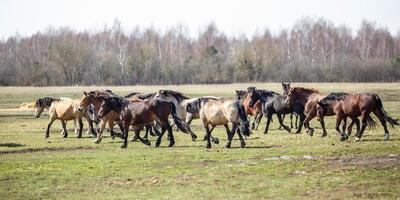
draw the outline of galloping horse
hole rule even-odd
[[[198,118],[198,116],[194,115],[187,116],[187,104],[194,101],[198,99],[199,98],[191,98],[187,97],[181,93],[176,91],[170,90],[159,90],[155,96],[155,98],[160,98],[173,103],[175,106],[177,110],[177,115],[181,120],[185,120],[189,125],[191,123],[192,119]],[[192,141],[195,141],[197,137],[190,129],[190,133],[192,138]],[[207,96],[203,98],[214,99],[220,99],[220,97],[208,96]]]
[[[285,106],[289,107],[295,103],[297,102],[301,103],[304,107],[306,115],[306,117],[303,122],[304,126],[306,129],[307,133],[311,136],[313,136],[314,129],[310,127],[309,122],[314,118],[317,116],[317,109],[318,101],[324,98],[326,96],[324,95],[323,95],[317,90],[309,88],[298,87],[294,87],[290,89],[290,90],[284,101]],[[325,127],[324,118],[320,118],[320,123],[323,130],[323,132],[322,137],[323,137],[327,136],[327,132]],[[332,116],[335,114],[332,112],[327,112],[323,115],[326,116]],[[348,118],[344,118],[344,122],[343,129],[344,131],[346,128],[346,119]]]
[[[357,128],[356,141],[360,140],[365,129],[367,125],[376,126],[375,121],[369,116],[372,111],[380,121],[384,129],[384,140],[389,140],[389,132],[387,128],[386,123],[387,121],[393,128],[395,124],[399,126],[398,119],[394,119],[384,110],[382,102],[380,98],[377,94],[371,93],[358,93],[354,94],[347,95],[343,97],[337,97],[329,95],[318,102],[319,106],[324,109],[318,109],[318,114],[321,115],[323,111],[328,108],[332,108],[337,117],[336,120],[336,129],[340,135],[340,131],[338,128],[343,118],[348,117],[352,118],[357,124]],[[362,118],[361,123],[362,123],[361,130],[359,130],[359,122],[357,118],[359,115]],[[341,136],[342,136],[341,140],[345,140],[348,139],[348,135],[342,132]]]
[[[258,127],[263,116],[261,111],[262,109],[261,103],[260,101],[256,102],[254,106],[253,107],[249,106],[250,99],[248,94],[246,90],[235,90],[237,99],[242,101],[242,103],[245,108],[246,114],[251,117],[254,116],[254,119],[252,123],[251,128],[253,130],[258,130]]]
[[[89,124],[89,128],[95,136],[95,132],[93,128],[93,123],[89,116],[87,112],[79,112],[78,110],[79,102],[76,100],[64,99],[58,99],[47,97],[37,100],[35,106],[35,115],[38,119],[45,108],[47,108],[49,113],[49,120],[46,131],[45,138],[49,137],[50,128],[53,122],[57,119],[61,121],[63,129],[64,138],[68,137],[66,126],[66,121],[71,120],[78,120],[79,126],[79,131],[77,137],[80,138],[82,137],[82,131],[83,127],[82,116],[87,120]]]
[[[167,129],[170,141],[169,147],[172,147],[175,143],[171,127],[168,120],[169,115],[171,114],[175,123],[179,129],[185,133],[189,133],[189,126],[178,117],[176,111],[174,104],[161,99],[155,99],[147,100],[136,102],[132,102],[124,98],[118,97],[105,97],[100,109],[99,113],[99,117],[102,118],[106,116],[109,112],[113,111],[116,113],[118,113],[122,123],[124,135],[124,139],[123,144],[120,148],[126,148],[129,129],[129,126],[136,126],[148,124],[156,120],[158,121],[162,129],[162,130],[156,142],[155,147],[157,147],[160,145],[162,137]],[[135,132],[136,137],[145,144],[150,145],[150,142],[146,139],[141,138],[138,131]]]
[[[249,125],[245,111],[241,101],[237,100],[225,100],[221,99],[219,100],[215,100],[209,99],[204,105],[200,104],[197,105],[201,105],[200,112],[200,117],[206,130],[207,138],[207,144],[206,148],[211,148],[211,132],[215,126],[220,125],[224,125],[227,133],[228,139],[226,146],[228,148],[230,148],[232,139],[236,131],[237,131],[241,143],[241,147],[244,148],[246,144],[242,136],[242,133],[247,136],[250,134]],[[229,130],[228,123],[232,123],[232,131]],[[209,125],[213,128],[210,131]],[[239,129],[237,129],[238,123],[239,125]],[[199,99],[195,101],[201,101]]]
[[[286,97],[275,92],[271,91],[260,91],[253,87],[248,87],[248,94],[251,99],[250,106],[253,106],[257,101],[261,101],[263,106],[263,113],[267,118],[266,128],[265,129],[264,134],[268,134],[269,125],[273,114],[276,114],[278,117],[279,124],[286,130],[290,133],[290,128],[283,124],[282,114],[289,114],[294,112],[300,116],[300,124],[299,128],[296,133],[301,133],[302,123],[305,117],[303,113],[304,108],[300,103],[296,103],[292,106],[288,107],[284,106],[283,102]]]

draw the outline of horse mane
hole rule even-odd
[[[98,90],[90,91],[86,94],[94,96],[95,97],[109,97],[118,96],[116,95],[109,90],[105,89],[107,90]]]
[[[320,99],[319,104],[323,106],[326,106],[330,105],[333,101],[338,101],[343,100],[347,95],[348,97],[348,93],[342,92],[334,92],[336,93],[331,93],[325,97],[321,100]]]
[[[138,97],[143,100],[148,99],[153,97],[156,93],[149,93],[147,94],[140,94]]]
[[[257,92],[262,96],[270,96],[279,95],[279,93],[273,91],[261,89],[256,89]]]
[[[186,112],[193,113],[198,113],[201,108],[202,104],[204,104],[208,102],[210,100],[217,100],[216,98],[212,97],[201,97],[197,99],[192,102],[188,103],[186,107]]]
[[[312,88],[296,87],[294,87],[290,89],[291,91],[302,92],[307,92],[316,93],[320,94],[319,90]]]
[[[187,97],[182,93],[177,91],[169,90],[159,90],[163,93],[161,94],[164,94],[175,97],[177,99],[190,99]]]
[[[48,97],[43,97],[45,98],[38,99],[36,102],[36,106],[40,106],[42,104],[48,107],[50,107],[52,103],[52,102],[56,101],[60,101],[61,99],[54,98]]]

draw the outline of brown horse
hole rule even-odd
[[[318,101],[325,97],[325,95],[323,95],[317,90],[308,88],[298,87],[292,87],[287,95],[285,101],[284,99],[284,104],[288,107],[292,106],[295,102],[299,102],[304,106],[304,110],[307,116],[303,122],[307,132],[310,136],[313,136],[314,129],[310,127],[309,123],[312,119],[316,117],[317,113],[317,109]],[[328,134],[325,128],[325,124],[323,118],[321,118],[320,123],[323,130],[323,132],[322,136],[324,137]],[[332,116],[335,114],[332,112],[327,112],[329,113],[325,113],[325,116]],[[344,125],[343,130],[345,130],[346,122],[346,120]]]
[[[263,115],[262,112],[262,103],[259,101],[256,102],[252,108],[249,104],[251,100],[246,90],[235,90],[237,99],[242,101],[242,103],[245,109],[247,116],[251,117],[254,116],[254,119],[252,123],[251,124],[251,129],[254,130],[258,130],[258,127],[261,121]]]
[[[292,83],[288,82],[282,82],[281,85],[282,83],[283,95],[285,95],[286,96],[289,92],[291,87],[290,84]],[[298,127],[299,115],[298,115],[294,113],[290,113],[290,121],[291,123],[290,128],[293,128],[293,119],[293,115],[295,115],[295,126],[294,126],[297,130]],[[284,120],[286,115],[282,115],[282,120]],[[282,126],[278,127],[281,128],[282,128]]]
[[[337,117],[336,122],[336,130],[340,133],[338,128],[342,119],[346,117],[350,117],[354,120],[359,116],[361,116],[361,124],[362,122],[361,130],[357,129],[356,142],[360,140],[365,129],[367,125],[376,126],[376,124],[372,118],[369,116],[372,111],[381,123],[384,129],[384,140],[389,140],[389,132],[387,128],[386,123],[387,121],[393,128],[395,124],[399,126],[398,119],[394,119],[384,110],[382,102],[380,98],[377,94],[371,93],[359,93],[348,95],[342,98],[336,98],[329,95],[318,102],[319,106],[324,109],[319,109],[319,115],[325,109],[330,107],[332,108]],[[348,139],[348,135],[341,133],[342,141]]]
[[[108,97],[103,99],[104,100],[99,111],[99,117],[102,118],[112,111],[119,114],[119,118],[121,119],[124,140],[123,144],[120,148],[126,148],[129,129],[129,126],[136,126],[148,124],[157,120],[160,125],[162,130],[156,142],[155,147],[157,147],[160,145],[162,137],[166,131],[168,131],[169,139],[170,140],[169,147],[174,146],[175,142],[172,131],[171,127],[168,120],[169,115],[172,115],[174,121],[177,126],[182,132],[187,133],[190,131],[189,126],[177,116],[176,108],[173,103],[168,102],[162,99],[155,99],[147,100],[136,102],[132,102],[124,98],[118,97]],[[135,132],[136,137],[145,144],[150,145],[150,142],[146,139],[141,138],[138,131]]]

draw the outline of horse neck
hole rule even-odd
[[[93,100],[88,101],[95,106],[96,110],[99,110],[101,106],[101,104],[102,104],[104,100],[98,97],[94,97],[92,98]]]
[[[305,91],[301,92],[298,92],[298,98],[299,96],[298,100],[303,104],[307,104],[306,103],[313,100],[317,97],[320,97],[321,95],[319,93],[310,91]]]

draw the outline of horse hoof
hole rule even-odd
[[[219,144],[219,139],[218,138],[214,138],[214,141],[212,141],[216,144]]]
[[[94,143],[99,144],[100,142],[100,140],[94,140]]]
[[[309,131],[308,132],[309,136],[313,137],[313,132],[315,131],[311,130]]]
[[[388,141],[390,138],[389,134],[385,134],[384,137],[384,141]]]
[[[129,141],[134,142],[139,138],[135,137],[134,137]]]
[[[127,148],[127,144],[124,144],[120,147],[123,148]]]
[[[246,144],[247,143],[241,143],[241,148],[245,148]]]
[[[362,139],[359,137],[355,137],[355,140],[353,141],[358,142]]]
[[[327,135],[327,133],[323,133],[322,136],[322,137],[326,137]]]
[[[207,149],[211,149],[211,144],[207,144],[206,147]]]
[[[225,148],[226,147],[227,148],[231,148],[231,144],[230,143],[226,144]]]
[[[151,142],[149,140],[145,140],[144,143],[145,144],[149,146],[151,146]]]
[[[69,135],[64,135],[63,138],[67,138],[68,136]]]

